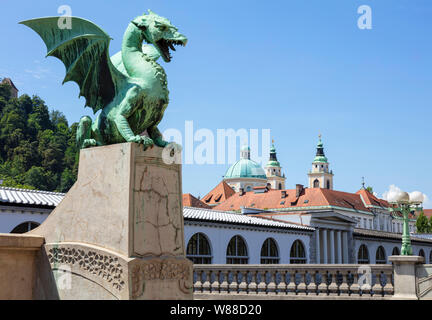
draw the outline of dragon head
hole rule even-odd
[[[183,35],[179,33],[177,28],[171,24],[169,20],[156,14],[149,10],[148,9],[149,14],[144,14],[136,18],[131,22],[142,31],[145,41],[154,45],[161,55],[165,62],[170,62],[172,58],[170,51],[170,49],[174,51],[176,50],[174,46],[179,45],[185,46],[187,42],[187,38]]]

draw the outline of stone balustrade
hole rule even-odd
[[[342,298],[351,299],[388,299],[392,297],[394,292],[393,281],[393,265],[384,265],[324,264],[250,265],[210,265],[194,265],[194,299],[201,299],[324,299],[338,299]]]

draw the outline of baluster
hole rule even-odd
[[[228,280],[229,270],[223,270],[221,271],[222,277],[222,283],[220,285],[220,293],[223,294],[227,294],[228,292],[228,285],[229,287]]]
[[[376,275],[375,276],[375,283],[372,285],[371,296],[382,296],[382,291],[381,280],[380,278],[381,272],[378,270],[374,272],[372,274]]]
[[[258,286],[257,284],[258,272],[257,270],[252,270],[251,273],[251,280],[248,286],[248,294],[253,294],[251,295],[257,294]]]
[[[290,295],[297,295],[297,286],[295,282],[296,280],[296,271],[291,270],[289,274],[289,282],[287,286],[287,294]]]
[[[276,270],[274,269],[270,269],[268,270],[270,278],[267,287],[267,294],[271,295],[275,295],[276,293]]]
[[[211,292],[214,293],[220,293],[220,270],[216,270],[218,271],[214,271],[213,274],[215,278],[215,281],[211,283]]]
[[[314,281],[313,287],[311,284],[312,291],[310,292],[314,294],[312,295],[319,295],[319,286],[322,282],[322,278],[319,272],[319,270],[315,270],[315,273],[313,275],[313,283]]]
[[[258,294],[266,294],[266,286],[267,288],[266,279],[266,270],[261,270],[257,272],[260,274],[260,280],[258,284]]]
[[[359,275],[356,270],[353,270],[352,274],[353,278],[353,282],[351,286],[350,287],[350,296],[356,296],[361,295],[361,293],[359,283]]]
[[[298,274],[296,270],[296,274],[300,275],[295,277],[300,279],[298,283],[297,288],[298,295],[304,296],[308,293],[306,291],[307,289],[306,280],[307,272],[301,271]],[[297,281],[296,282],[297,284]]]
[[[383,289],[384,295],[386,296],[390,296],[394,294],[394,288],[392,282],[393,270],[386,270],[384,273],[386,279],[386,283]]]
[[[342,282],[339,287],[339,290],[340,296],[344,296],[345,297],[349,295],[349,288],[348,279],[349,271],[345,269],[343,269],[342,273],[341,271],[342,278]]]
[[[286,293],[287,286],[286,279],[287,271],[285,270],[281,270],[279,273],[280,277],[280,281],[277,285],[278,294],[281,295],[285,295]]]
[[[202,270],[197,270],[196,273],[196,280],[193,287],[194,287],[194,292],[201,293],[202,291]]]
[[[204,270],[204,274],[205,278],[204,282],[202,286],[202,292],[209,293],[210,293],[211,281],[210,276],[211,278],[211,270]]]
[[[238,270],[232,272],[232,281],[229,285],[229,293],[237,294],[238,292]]]
[[[321,271],[320,273],[321,277],[321,281],[317,288],[318,294],[321,295],[328,295],[327,281],[328,277],[328,271]]]
[[[337,274],[333,269],[331,272],[331,274],[329,274],[328,291],[328,292],[330,296],[334,296],[338,295],[337,275]]]
[[[369,271],[366,271],[366,273],[362,273],[365,275],[363,276],[364,280],[359,282],[361,295],[362,297],[366,297],[371,296],[372,283],[373,279],[372,274],[372,270],[369,274]],[[362,275],[361,273],[360,276]]]
[[[242,270],[238,272],[241,274],[241,281],[238,288],[238,292],[242,294],[247,294],[247,290],[248,284],[247,282],[248,270]]]

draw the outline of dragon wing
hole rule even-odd
[[[101,29],[90,21],[81,18],[71,17],[72,21],[72,29],[60,29],[58,25],[59,17],[48,17],[46,18],[40,18],[19,22],[29,27],[38,33],[47,46],[47,56],[52,56],[56,57],[62,61],[66,68],[66,75],[63,82],[74,81],[79,85],[80,91],[80,97],[84,96],[86,100],[85,106],[91,107],[95,113],[104,107],[114,99],[126,77],[113,66],[109,56],[109,49],[110,37]]]

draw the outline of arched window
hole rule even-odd
[[[330,182],[331,181],[327,180],[327,189],[330,189]]]
[[[264,242],[261,249],[261,264],[275,264],[279,263],[279,255],[277,245],[274,239],[270,238],[269,238],[264,241]]]
[[[423,249],[420,249],[419,254],[417,255],[424,257],[425,259],[425,254]]]
[[[24,222],[15,227],[10,233],[21,234],[21,233],[25,233],[34,229],[40,225],[39,223],[33,222]]]
[[[376,252],[376,264],[385,264],[387,263],[385,250],[384,249],[382,246],[379,246]]]
[[[195,264],[211,264],[212,257],[211,254],[211,250],[209,242],[206,236],[202,233],[195,233],[191,238],[188,243],[187,248],[186,257],[191,260]]]
[[[369,255],[367,247],[364,244],[360,246],[358,253],[358,263],[361,264],[369,264]]]
[[[400,255],[400,252],[398,247],[394,247],[392,251],[392,255]]]
[[[317,179],[315,179],[313,183],[314,188],[319,188],[319,180]]]
[[[306,262],[306,254],[305,249],[301,241],[300,240],[296,240],[293,244],[290,251],[290,263],[293,264],[305,264]]]
[[[244,240],[241,236],[235,235],[237,236],[232,237],[228,245],[226,255],[227,255],[226,259],[226,263],[229,264],[247,264],[248,262],[248,254],[246,244]]]
[[[252,187],[251,186],[247,186],[246,189],[247,192],[252,191]]]
[[[282,187],[281,183],[279,183],[278,188],[280,191],[282,188]]]

